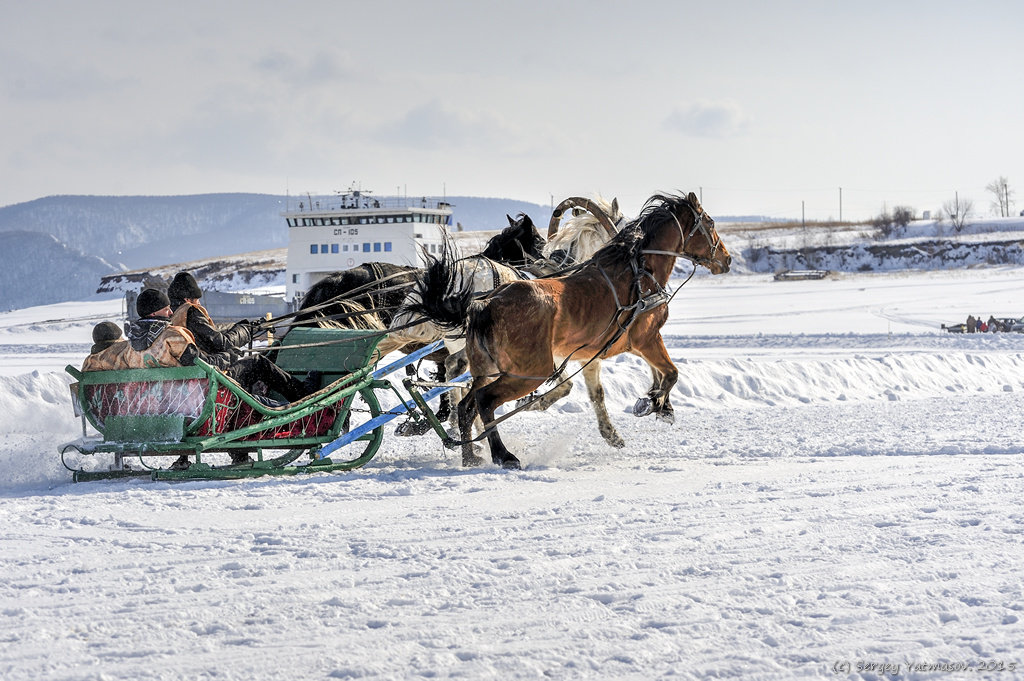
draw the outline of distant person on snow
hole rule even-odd
[[[975,328],[976,321],[973,315],[969,315],[966,321],[966,329],[968,333],[974,333],[976,329]]]

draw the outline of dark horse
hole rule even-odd
[[[438,305],[436,321],[453,324],[460,306],[468,317],[466,348],[473,380],[469,395],[458,405],[464,465],[481,464],[469,441],[472,422],[478,412],[486,425],[493,421],[496,407],[531,393],[544,383],[565,359],[583,363],[583,372],[602,430],[609,422],[600,381],[600,360],[627,352],[643,357],[652,369],[653,385],[634,407],[635,416],[654,414],[669,421],[674,417],[668,395],[679,374],[665,347],[660,331],[668,316],[666,285],[677,257],[685,257],[717,274],[727,272],[732,259],[694,193],[687,197],[656,195],[649,199],[640,216],[625,227],[580,268],[566,275],[505,284],[480,301],[461,295],[459,305]],[[519,460],[508,451],[492,423],[487,434],[493,462],[508,468],[519,468]]]
[[[375,311],[385,328],[390,326],[397,311],[404,302],[412,285],[422,274],[423,268],[382,262],[370,262],[346,270],[333,273],[313,285],[307,292],[291,326],[314,325],[320,320],[351,320],[354,327],[361,328],[358,314],[351,316],[353,308],[345,303],[353,303]],[[528,215],[520,214],[514,219],[508,215],[509,226],[489,240],[480,256],[514,267],[521,267],[541,257],[545,242]],[[360,292],[351,296],[347,295],[358,288]]]

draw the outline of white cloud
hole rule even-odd
[[[705,102],[697,102],[684,109],[675,109],[668,115],[663,124],[666,129],[690,136],[708,138],[729,138],[743,135],[748,126],[749,119],[735,103]]]
[[[495,148],[500,151],[506,151],[516,146],[519,135],[502,121],[489,112],[479,111],[453,110],[435,100],[412,109],[399,119],[379,127],[374,135],[378,140],[393,145],[429,150],[455,147],[481,149]]]

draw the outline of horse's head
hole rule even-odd
[[[528,215],[521,213],[514,219],[507,215],[509,226],[497,235],[491,238],[480,255],[496,261],[508,264],[525,264],[540,257],[545,242]]]
[[[680,230],[681,243],[679,251],[696,263],[705,266],[714,274],[721,274],[729,271],[732,259],[727,249],[716,231],[714,220],[707,214],[694,193],[690,192],[684,201],[680,201],[678,208],[681,214],[676,214]]]

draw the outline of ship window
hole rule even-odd
[[[316,244],[312,244],[310,247],[310,253],[313,254],[317,254],[318,250],[318,246]]]
[[[359,224],[367,224],[367,218],[363,217],[362,216],[359,220]]]
[[[328,244],[321,244],[320,248],[320,252],[323,254],[327,254],[328,252]]]
[[[384,242],[384,251],[387,252],[391,252],[392,250],[392,242]]]
[[[362,251],[365,252],[370,252],[371,246],[372,245],[368,242],[364,242],[362,245]]]
[[[373,245],[373,251],[376,252],[380,252],[381,250],[381,243],[376,241]]]
[[[334,243],[332,244],[331,245],[331,254],[335,254],[339,253],[339,244],[335,243]]]
[[[292,281],[293,284],[296,284],[298,281],[298,274],[293,274]]]

